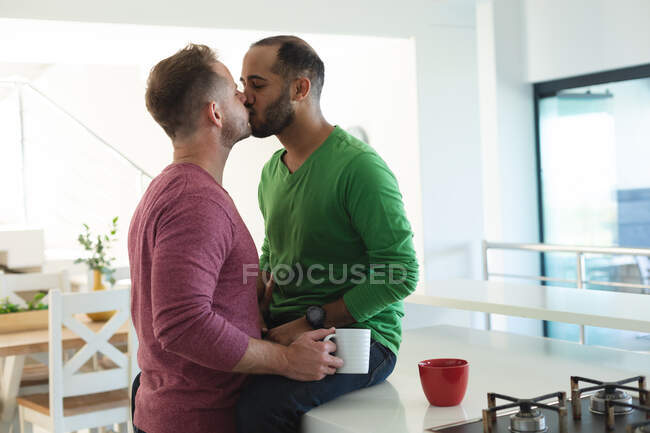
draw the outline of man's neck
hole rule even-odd
[[[192,163],[206,170],[215,180],[220,185],[222,185],[224,168],[231,148],[218,143],[212,143],[206,140],[194,139],[174,141],[174,148],[173,163]]]
[[[276,135],[287,152],[286,156],[292,163],[287,165],[299,166],[324,142],[335,128],[322,117],[317,118],[297,119],[280,134]]]

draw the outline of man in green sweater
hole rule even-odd
[[[415,289],[418,278],[418,266],[413,246],[411,227],[406,217],[397,181],[387,165],[372,148],[337,126],[333,126],[324,119],[320,107],[320,96],[324,80],[324,65],[315,51],[303,40],[293,36],[277,36],[260,40],[252,45],[244,59],[241,77],[253,135],[257,137],[277,136],[283,146],[264,166],[259,187],[259,202],[265,223],[265,235],[260,260],[261,276],[273,275],[275,286],[266,320],[268,326],[267,339],[287,345],[303,333],[321,327],[367,328],[371,330],[370,368],[368,374],[335,374],[320,381],[303,383],[277,376],[257,376],[244,390],[239,401],[237,420],[239,433],[268,432],[297,432],[301,415],[316,406],[353,390],[373,385],[384,380],[393,370],[401,339],[402,300]],[[261,278],[258,282],[258,297],[263,298],[265,285]]]

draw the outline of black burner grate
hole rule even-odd
[[[497,411],[519,407],[520,413],[525,414],[531,414],[534,408],[542,408],[557,412],[559,416],[560,433],[567,433],[567,425],[566,392],[557,392],[529,399],[520,399],[496,393],[488,393],[488,408],[482,411],[483,417],[483,433],[492,433],[494,424],[496,423]],[[559,404],[556,406],[541,403],[541,401],[550,399],[557,397]],[[496,406],[496,398],[512,402],[500,406]]]
[[[616,406],[629,408],[638,410],[646,413],[646,420],[626,425],[626,433],[635,433],[639,431],[645,431],[650,432],[650,407],[614,401],[606,401],[606,410],[607,414],[606,429],[610,431],[614,430],[615,420],[615,413],[614,409]],[[644,426],[644,430],[639,429]]]
[[[624,390],[638,392],[640,405],[646,405],[648,401],[649,393],[645,386],[646,382],[645,376],[638,376],[614,382],[608,382],[576,376],[571,376],[571,401],[580,401],[581,394],[592,391],[603,390],[607,393],[613,393],[616,391]],[[575,403],[572,407],[573,418],[577,420],[581,418],[581,405]],[[586,382],[595,385],[580,389],[579,382]],[[627,383],[638,382],[638,387],[626,386]],[[626,403],[617,403],[616,406],[625,407]],[[611,405],[611,400],[605,402]],[[614,406],[611,406],[612,410]],[[613,420],[611,424],[613,425]]]

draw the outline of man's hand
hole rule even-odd
[[[268,332],[268,328],[265,319],[268,313],[273,291],[275,285],[272,274],[267,273],[263,271],[260,271],[260,278],[258,278],[258,293],[259,321],[259,325],[263,336]]]
[[[271,329],[267,333],[265,339],[287,346],[291,344],[299,338],[303,334],[313,330],[313,329],[304,316],[300,318]]]
[[[287,371],[281,374],[291,379],[302,381],[315,381],[323,379],[327,375],[334,375],[337,369],[343,367],[343,360],[331,355],[336,349],[336,345],[331,341],[324,342],[320,340],[335,332],[335,328],[319,329],[304,333],[297,338],[293,343],[288,346],[286,353]]]

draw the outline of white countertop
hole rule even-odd
[[[650,332],[650,295],[548,286],[530,285],[478,280],[448,280],[427,283],[427,295],[411,295],[405,301],[413,303],[457,309],[468,310],[554,321],[644,332]]]
[[[495,331],[484,331],[451,326],[433,326],[404,332],[402,345],[395,370],[385,383],[348,394],[312,410],[303,417],[303,433],[420,433],[430,428],[459,421],[480,418],[482,409],[487,406],[486,397],[487,392],[497,392],[523,398],[529,398],[546,393],[564,391],[570,396],[570,375],[577,375],[602,380],[618,380],[642,374],[650,376],[650,354],[602,348],[543,338],[522,336]],[[421,389],[417,364],[420,360],[440,357],[456,357],[468,360],[470,364],[470,376],[467,394],[461,405],[449,408],[430,407]]]

